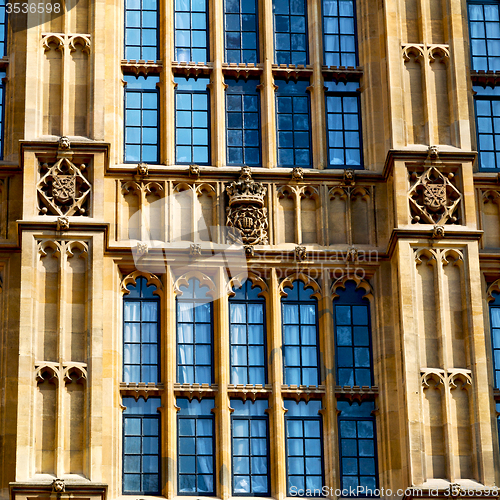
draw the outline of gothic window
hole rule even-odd
[[[207,86],[210,82],[209,78],[204,77],[187,79],[183,77],[176,77],[174,80],[177,85],[175,93],[175,108],[176,114],[175,118],[176,130],[176,164],[210,164],[210,154],[209,150],[210,138],[209,93]]]
[[[155,294],[156,286],[147,286],[146,278],[140,277],[136,279],[136,285],[129,284],[126,288],[130,291],[124,298],[123,304],[124,308],[123,359],[123,380],[127,383],[151,382],[155,383],[159,381],[159,375],[158,371],[159,363],[158,335],[159,331],[159,308],[160,304],[159,297]]]
[[[288,385],[319,385],[318,331],[317,322],[317,300],[312,295],[312,290],[304,288],[304,284],[300,281],[295,281],[293,289],[285,288],[287,296],[282,298],[283,347],[284,382]]]
[[[359,86],[359,82],[325,82],[326,94],[328,161],[329,167],[340,168],[361,168],[361,137],[360,104],[359,92],[357,90]]]
[[[469,0],[468,5],[470,42],[472,61],[472,69],[476,71],[482,70],[495,72],[500,70],[500,6],[497,1],[485,0]]]
[[[487,0],[469,0],[467,4],[468,10],[471,59],[471,66],[473,71],[500,71],[500,6],[497,1]],[[475,104],[478,160],[480,170],[500,169],[500,91],[497,86],[487,87],[484,82],[479,83],[473,79],[473,87]]]
[[[257,63],[259,58],[258,55],[258,39],[257,35],[258,17],[258,9],[257,0],[225,0],[224,5],[225,54],[227,63]]]
[[[264,400],[249,401],[231,400],[231,406],[234,411],[231,416],[232,448],[233,495],[260,496],[270,496],[269,475],[268,440],[268,418],[265,411],[268,407],[268,402]]]
[[[310,490],[310,496],[322,496],[323,478],[322,424],[320,415],[321,401],[312,400],[307,403],[303,401],[297,402],[290,400],[285,400],[284,405],[287,411],[285,415],[286,455],[287,484],[288,496],[303,496],[306,490]]]
[[[500,169],[500,87],[490,87],[474,86],[473,89],[476,93],[474,98],[475,102],[476,120],[477,136],[479,156],[478,160],[480,169]]]
[[[211,495],[215,493],[214,463],[215,459],[214,450],[214,438],[215,434],[213,409],[215,405],[214,399],[190,400],[184,398],[178,398],[176,403],[179,408],[177,424],[178,428],[178,495]]]
[[[201,287],[198,278],[191,278],[187,287],[180,286],[181,294],[177,298],[177,378],[179,383],[197,383],[201,384],[206,383],[211,384],[213,379],[212,362],[213,358],[212,345],[212,303],[210,298],[206,296],[207,288]]]
[[[175,60],[179,62],[191,62],[204,63],[209,60],[208,51],[208,9],[206,0],[175,0]]]
[[[489,304],[490,316],[490,322],[492,341],[493,358],[494,378],[494,387],[500,390],[500,294],[493,293],[495,300]]]
[[[349,280],[345,285],[345,291],[339,288],[336,292],[339,296],[333,301],[334,312],[337,376],[337,386],[373,386],[370,324],[369,303],[367,299],[362,297],[366,292],[362,289],[356,290],[356,283]]]
[[[277,86],[276,99],[278,159],[278,167],[299,167],[308,168],[312,166],[310,123],[310,96],[308,90],[309,82],[301,80],[296,82],[283,80],[274,80]]]
[[[259,287],[252,288],[252,283],[248,279],[242,287],[234,289],[235,295],[229,298],[231,377],[231,384],[266,384],[266,365],[265,344],[266,340],[265,329],[265,300],[258,296],[261,291]]]
[[[149,397],[146,402],[142,397],[136,401],[131,397],[123,397],[123,404],[126,408],[123,413],[123,493],[129,494],[160,495],[160,416],[157,409],[161,406],[161,398]]]
[[[132,163],[142,162],[153,163],[158,163],[158,152],[159,130],[158,122],[159,106],[159,94],[157,86],[159,80],[159,76],[150,76],[146,77],[140,76],[124,75],[125,86],[125,161]]]
[[[4,128],[5,106],[5,87],[6,71],[0,71],[0,159],[2,159],[4,154]]]
[[[151,60],[155,61],[159,59],[158,52],[158,17],[157,4],[156,0],[125,0],[125,59],[130,60]]]
[[[307,35],[307,9],[306,0],[273,0],[274,26],[275,56],[275,64],[282,64],[304,65],[308,64]]]
[[[227,161],[228,165],[238,165],[261,166],[260,143],[260,97],[257,88],[259,81],[250,79],[246,81],[240,80],[226,80],[227,87],[226,92],[226,122],[227,144]]]
[[[324,48],[324,64],[327,66],[357,67],[356,40],[355,0],[323,0],[323,26]]]
[[[378,487],[375,417],[371,414],[375,409],[375,403],[369,401],[358,404],[345,401],[337,401],[339,433],[340,458],[341,472],[341,489],[355,490],[360,486],[362,494],[356,495],[364,497],[377,496],[374,492]]]
[[[5,0],[1,0],[0,3],[0,57],[7,55],[7,17],[5,4]],[[4,77],[5,79],[5,74]]]

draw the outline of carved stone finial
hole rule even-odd
[[[198,178],[200,175],[200,168],[198,165],[194,164],[193,164],[189,166],[189,176],[191,177]]]
[[[264,200],[267,190],[266,186],[253,180],[251,174],[251,169],[245,166],[241,169],[239,179],[225,188],[229,196],[229,207],[227,210],[227,220],[226,225],[231,228],[228,234],[229,239],[234,242],[238,242],[244,245],[267,244],[268,240],[267,231],[268,227],[267,210],[264,206]]]
[[[149,174],[149,166],[145,163],[142,162],[137,165],[137,174],[141,176],[148,176]]]
[[[64,216],[57,217],[56,228],[58,231],[69,230],[70,224],[68,217]]]
[[[303,261],[305,260],[307,256],[306,247],[302,246],[296,246],[295,249],[295,259],[298,261]]]
[[[432,238],[435,239],[442,239],[445,235],[445,230],[444,226],[440,225],[435,225],[433,228]]]
[[[355,183],[355,171],[352,169],[345,169],[343,173],[343,180],[344,184],[350,185],[354,185]]]
[[[71,146],[69,139],[65,136],[61,136],[58,141],[58,149],[63,150],[69,150]]]
[[[58,493],[65,492],[65,483],[63,479],[55,478],[51,484],[52,488],[52,491]]]
[[[193,243],[193,244],[190,245],[190,253],[189,251],[190,256],[194,257],[195,256],[201,256],[201,246],[202,245]]]
[[[304,176],[304,170],[300,167],[294,167],[292,171],[292,180],[298,181],[299,180],[303,180]]]
[[[356,262],[358,259],[358,249],[354,247],[351,247],[347,250],[346,255],[346,260],[352,262]]]
[[[149,249],[147,243],[143,242],[137,242],[136,253],[137,258],[140,258],[148,254]]]
[[[438,146],[433,145],[428,147],[428,156],[430,159],[434,159],[434,160],[438,158],[439,154]]]

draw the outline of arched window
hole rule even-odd
[[[373,380],[369,300],[363,297],[366,293],[364,289],[356,289],[356,283],[348,280],[345,285],[345,290],[337,289],[338,296],[333,300],[336,355],[336,383],[340,386],[373,386]]]
[[[261,291],[259,287],[252,288],[252,281],[248,280],[239,288],[234,288],[235,295],[229,298],[230,344],[231,374],[230,379],[232,384],[260,384],[265,385],[267,381],[266,366],[265,302],[264,298],[258,296]]]
[[[182,294],[177,297],[177,378],[179,383],[205,383],[212,384],[213,378],[212,362],[213,358],[212,343],[212,302],[210,297],[206,295],[208,288],[200,286],[200,281],[196,278],[191,278],[187,286],[179,287]]]
[[[313,290],[304,288],[304,283],[298,280],[294,284],[293,289],[285,288],[288,297],[282,297],[283,349],[283,359],[284,383],[290,385],[319,385],[319,361],[317,313],[318,309],[317,301],[313,294]]]
[[[155,293],[157,288],[153,285],[148,286],[146,278],[138,277],[135,286],[131,284],[127,285],[128,294],[124,298],[123,309],[124,319],[123,348],[123,379],[125,383],[154,382],[159,382],[159,315],[160,299]]]

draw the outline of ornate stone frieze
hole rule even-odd
[[[436,226],[442,226],[446,224],[454,223],[458,220],[457,209],[462,197],[460,192],[451,181],[454,177],[454,173],[443,174],[438,168],[431,166],[424,171],[420,176],[414,172],[409,176],[413,182],[409,192],[409,198],[412,215],[412,223],[417,223],[432,224]]]
[[[253,180],[251,176],[251,169],[248,167],[242,167],[239,179],[226,187],[226,191],[230,197],[227,212],[227,220],[226,224],[230,229],[228,233],[228,238],[233,242],[237,242],[244,245],[268,244],[268,219],[267,208],[264,207],[264,199],[267,189],[264,185]]]
[[[37,186],[39,209],[40,215],[75,216],[84,215],[89,215],[89,209],[91,189],[91,185],[84,174],[86,166],[82,164],[78,167],[67,158],[62,158],[50,167],[47,163],[42,164],[40,168],[40,179]]]

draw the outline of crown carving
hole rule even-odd
[[[239,179],[226,187],[226,191],[230,197],[228,206],[249,204],[264,207],[264,198],[268,188],[261,183],[259,183],[252,179],[250,167],[243,166],[241,170]]]

